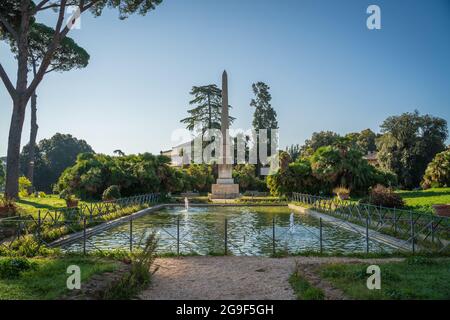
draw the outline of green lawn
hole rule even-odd
[[[432,204],[450,204],[450,188],[432,188],[432,189],[416,191],[397,191],[405,201],[407,208],[416,211],[427,213],[433,213]]]
[[[16,203],[22,211],[22,213],[36,215],[39,210],[43,211],[59,209],[67,207],[64,199],[60,199],[58,195],[47,195],[43,198],[33,197],[34,196],[22,197],[16,201]],[[85,201],[81,201],[80,199],[79,204],[86,204],[91,202]],[[3,194],[0,194],[0,197],[3,197]]]
[[[324,292],[320,289],[313,286],[298,272],[294,272],[289,279],[289,281],[295,293],[298,300],[324,300],[325,296]]]
[[[0,300],[11,299],[56,299],[69,291],[66,287],[67,277],[70,275],[66,273],[68,265],[76,265],[80,267],[81,271],[82,287],[84,281],[88,280],[92,275],[100,273],[113,271],[117,267],[117,263],[109,260],[108,261],[91,258],[73,257],[67,258],[33,258],[28,260],[34,263],[36,267],[32,270],[22,272],[17,278],[0,278]],[[1,260],[6,258],[0,258]]]
[[[379,264],[381,271],[381,290],[369,290],[366,286],[368,275],[366,271],[369,264],[334,264],[322,266],[319,271],[320,276],[331,282],[334,286],[341,289],[348,296],[355,299],[393,299],[397,300],[418,299],[450,299],[450,259],[446,258],[435,259],[419,257],[411,257],[400,263],[387,263]]]

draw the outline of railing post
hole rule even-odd
[[[83,217],[83,255],[86,255],[86,242],[87,238],[86,227],[86,217]]]
[[[133,248],[133,220],[134,219],[130,218],[130,229],[129,227],[130,231],[129,229],[130,234],[129,236],[130,244],[129,242],[130,252],[132,252]]]
[[[370,218],[366,217],[366,253],[369,253],[370,249],[369,244],[369,219]]]
[[[397,219],[396,208],[394,207],[393,211],[393,215],[394,231],[394,235],[397,235]]]
[[[322,218],[319,218],[320,229],[319,231],[320,247],[320,252],[322,255],[323,251],[323,229]]]
[[[413,255],[415,252],[415,235],[414,224],[412,212],[411,210],[409,214],[410,216],[410,223],[411,239],[411,243],[412,247],[411,247]]]
[[[227,255],[228,255],[228,222],[227,218],[225,218],[224,225],[224,254]]]
[[[178,257],[180,253],[180,219],[181,218],[177,217],[177,253]]]
[[[276,252],[275,239],[275,217],[273,217],[272,226],[272,250],[274,256]]]
[[[38,226],[37,230],[38,242],[39,244],[41,241],[41,213],[39,209],[38,211]]]
[[[430,229],[431,236],[431,240],[433,244],[434,242],[434,236],[435,238],[434,231],[434,218],[432,217],[430,217],[431,221],[430,225],[431,231]]]

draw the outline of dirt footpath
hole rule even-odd
[[[154,275],[150,287],[140,295],[140,299],[153,300],[187,299],[192,300],[204,299],[211,300],[226,300],[230,299],[247,300],[290,300],[296,298],[288,280],[298,264],[301,271],[308,278],[312,276],[311,282],[324,290],[327,298],[332,299],[346,299],[343,295],[307,271],[318,264],[335,262],[354,263],[363,261],[367,263],[380,263],[399,259],[370,259],[364,260],[353,258],[290,257],[286,258],[248,257],[223,256],[219,257],[205,256],[196,256],[194,257],[166,258],[157,259],[156,263],[160,268]]]

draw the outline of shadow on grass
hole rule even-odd
[[[42,209],[55,210],[65,208],[64,206],[55,206],[53,205],[36,202],[31,201],[22,199],[15,201],[19,204],[27,205],[32,206],[37,209]]]

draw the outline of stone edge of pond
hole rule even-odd
[[[121,217],[114,220],[104,222],[99,225],[92,227],[86,229],[86,236],[89,237],[112,228],[123,223],[130,221],[131,219],[135,219],[152,212],[161,210],[167,207],[184,207],[184,204],[172,203],[167,203],[163,204],[159,204],[152,207],[141,210],[126,216]],[[255,206],[264,207],[273,207],[278,206],[287,207],[287,204],[261,204],[227,203],[218,203],[196,204],[194,203],[189,206],[194,207],[257,207]],[[82,239],[84,235],[84,231],[79,231],[64,236],[50,243],[48,247],[58,247],[70,244],[78,240]]]
[[[314,217],[318,219],[322,218],[323,221],[351,232],[365,235],[366,231],[366,228],[350,222],[318,212],[314,210],[293,204],[288,204],[289,208],[299,213],[303,214],[307,214]],[[410,251],[410,248],[408,244],[405,244],[405,241],[382,233],[371,229],[369,229],[369,238],[378,242],[400,250]]]

